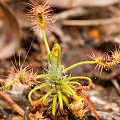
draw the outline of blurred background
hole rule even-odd
[[[47,40],[48,40],[50,48],[51,50],[55,43],[59,43],[61,47],[62,51],[61,60],[63,65],[67,67],[73,64],[81,61],[92,60],[88,55],[92,55],[92,51],[97,56],[100,51],[105,53],[106,52],[114,51],[115,49],[119,48],[120,44],[120,0],[47,0],[54,12],[53,17],[51,20],[50,29],[48,29],[49,32],[46,31]],[[28,11],[31,8],[26,4],[31,2],[28,0],[0,0],[0,78],[4,80],[12,76],[10,71],[14,71],[14,67],[11,63],[11,60],[15,65],[20,62],[20,67],[28,65],[32,60],[32,65],[35,71],[39,70],[39,73],[43,73],[46,68],[47,64],[47,58],[46,49],[44,45],[43,39],[40,31],[36,31],[30,27],[29,21],[27,17]],[[95,65],[82,65],[84,66],[79,66],[72,70],[68,73],[72,76],[86,76],[92,78],[93,82],[91,89],[87,91],[83,91],[86,96],[97,111],[99,111],[98,115],[100,116],[101,120],[120,120],[120,69],[119,64],[108,70],[104,69],[102,71],[95,69]],[[27,97],[29,90],[26,90],[23,86],[18,89],[18,85],[14,85],[11,90],[7,92],[17,104],[21,106],[24,110],[29,104]],[[0,98],[0,106],[4,109],[11,115],[16,119],[21,120],[21,117],[14,111],[11,112],[11,107],[9,106]],[[38,0],[34,0],[36,3],[41,4],[46,1]],[[82,85],[88,84],[85,81],[81,80]],[[24,1],[26,3],[20,3]],[[92,119],[95,120],[94,116]],[[87,119],[89,120],[89,115]],[[19,118],[15,118],[16,116]],[[30,43],[33,42],[33,44]]]

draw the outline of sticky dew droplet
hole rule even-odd
[[[34,18],[32,15],[31,18]]]
[[[38,9],[38,13],[42,14],[40,13],[42,13],[41,9]]]
[[[47,16],[43,17],[46,19],[47,19]]]
[[[53,23],[57,21],[55,19],[51,19],[52,24]]]

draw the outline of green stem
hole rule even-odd
[[[73,95],[76,100],[77,102],[78,100],[78,99],[75,93],[72,88],[67,85],[64,81],[59,81],[57,82],[65,86]]]
[[[67,84],[76,84],[80,86],[80,87],[83,86],[79,83],[75,81],[69,81],[71,82],[67,82]]]
[[[67,98],[63,95],[62,94],[62,98],[64,102],[67,106],[69,106],[69,102]]]
[[[72,91],[68,91],[70,90],[65,87],[66,86],[61,86],[62,93],[63,93],[67,94],[71,96],[74,95],[70,92]]]
[[[50,51],[47,40],[45,34],[44,30],[42,30],[43,37],[46,48],[48,56],[50,52]]]
[[[50,52],[48,56],[48,61],[51,65],[52,63],[52,52]]]
[[[62,94],[60,90],[58,90],[57,93],[59,101],[61,111],[62,109],[63,111],[63,105]]]
[[[87,64],[94,64],[99,62],[97,61],[83,61],[85,62],[81,62],[74,64],[67,68],[63,70],[63,73],[65,73],[72,69],[72,68],[76,67],[80,65]]]
[[[60,46],[58,44],[54,44],[56,45],[54,46],[58,48],[58,53],[57,62],[57,66],[59,69],[60,64],[60,60],[61,50]]]
[[[71,96],[73,95],[69,90],[65,90],[65,88],[62,92],[67,94]]]
[[[43,96],[39,101],[43,100],[43,104],[44,103],[46,98],[53,92],[53,89],[51,89],[48,93]]]
[[[36,75],[35,77],[36,79],[43,78],[49,78],[47,77],[51,78],[55,78],[51,75],[49,74],[42,74],[40,75]]]
[[[53,98],[52,109],[53,120],[55,120],[55,110],[56,106],[57,96],[56,96]]]
[[[11,85],[8,86],[11,86],[17,82],[18,81],[15,81],[9,84]]]
[[[64,79],[64,81],[68,81],[74,79],[85,79],[89,80],[90,84],[88,85],[91,86],[92,82],[92,80],[88,77],[80,76],[76,76],[78,77],[72,77]],[[69,84],[69,83],[68,82],[68,84]],[[77,82],[77,84],[78,84],[78,83]]]
[[[83,101],[84,99],[81,97],[77,95],[77,98]]]
[[[44,83],[39,86],[36,86],[34,89],[29,92],[28,97],[29,101],[32,102],[31,97],[32,93],[33,93],[37,90],[43,87],[45,87],[51,84],[52,83],[48,83],[46,84]]]
[[[5,91],[9,89],[10,89],[11,86],[17,82],[19,81],[14,81],[10,83],[10,84],[0,87],[0,91]]]

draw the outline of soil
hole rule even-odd
[[[79,12],[73,7],[69,6],[65,8],[59,6],[53,6],[52,8],[56,14],[52,15],[56,18],[56,22],[52,26],[53,30],[50,30],[50,35],[47,31],[47,37],[49,44],[51,50],[55,43],[59,43],[62,50],[61,53],[61,63],[67,67],[77,62],[93,60],[89,56],[93,53],[97,56],[100,52],[105,53],[112,54],[109,52],[118,49],[118,53],[120,50],[120,20],[117,19],[120,17],[120,1],[115,3],[111,3],[107,5],[103,6],[98,6],[94,4],[92,7],[87,4],[84,6],[75,6],[80,8]],[[119,63],[114,66],[108,69],[103,69],[102,71],[94,65],[89,64],[87,65],[79,66],[69,71],[67,75],[76,76],[86,76],[91,78],[93,82],[91,88],[88,90],[84,90],[83,93],[87,98],[94,108],[98,114],[100,120],[120,120],[120,68]],[[5,80],[9,78],[13,77],[10,71],[14,71],[14,67],[12,61],[15,65],[21,63],[21,66],[27,66],[32,60],[32,65],[35,72],[36,70],[39,74],[44,73],[47,67],[47,56],[43,40],[41,36],[39,30],[37,33],[33,30],[29,31],[29,26],[26,21],[26,17],[25,17],[27,13],[25,9],[30,9],[24,4],[18,3],[22,1],[4,0],[7,4],[15,13],[15,17],[16,17],[22,31],[21,42],[19,42],[19,49],[16,50],[14,55],[8,58],[0,60],[0,80],[4,79]],[[34,120],[52,120],[51,114],[49,109],[44,112],[43,116],[39,113],[31,114],[29,110],[30,104],[27,97],[30,89],[20,85],[16,84],[8,91],[4,94],[8,94],[15,103],[23,109],[26,114],[23,117],[17,112],[4,100],[0,96],[0,120],[21,120],[25,120],[29,119],[26,116],[30,114]],[[78,120],[81,118],[77,118],[73,115],[71,115],[70,111],[64,106],[67,112],[68,116],[67,117],[63,116],[61,117],[59,113],[60,111],[58,108],[57,112],[57,120],[62,118],[65,120]],[[80,120],[96,120],[94,114],[90,111],[84,115]],[[78,81],[83,85],[87,85],[89,83],[84,80]],[[73,21],[78,19],[79,23]],[[42,1],[36,0],[37,3]],[[24,2],[29,2],[26,0],[24,0]],[[32,40],[33,42],[32,47],[31,44]],[[70,9],[73,12],[69,12]],[[2,14],[1,11],[0,9],[0,14]],[[24,9],[20,8],[22,6]],[[95,20],[97,21],[95,25]],[[45,114],[45,118],[43,117]],[[117,20],[110,20],[115,19]]]

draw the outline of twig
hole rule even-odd
[[[0,115],[6,120],[11,120],[11,118],[0,106]]]
[[[61,22],[56,22],[54,26],[55,27],[55,31],[54,29],[55,34],[59,37],[62,42],[63,43],[67,43],[72,40],[71,36],[69,34],[65,34],[62,29],[62,27],[60,23]]]
[[[25,113],[23,117],[23,120],[28,120],[28,116],[30,112],[30,107],[28,107],[30,106],[26,107]]]
[[[113,6],[109,6],[107,9],[111,12],[112,12],[113,15],[119,16],[120,15],[120,11],[119,7]]]
[[[110,73],[108,74],[110,75],[104,74],[102,74],[99,79],[105,81],[109,80],[107,81],[109,81],[115,77],[116,76],[120,74],[120,70],[115,70],[117,71],[114,71]],[[100,75],[96,76],[99,77],[99,76]]]
[[[102,25],[106,25],[114,23],[120,23],[120,17],[117,17],[115,18],[102,19],[92,20],[63,20],[62,23],[63,25],[68,26],[91,26]]]
[[[61,20],[70,18],[75,17],[82,16],[80,15],[85,15],[91,12],[83,8],[79,7],[76,8],[75,8],[61,12],[54,15],[55,20]]]
[[[2,92],[0,92],[0,97],[6,101],[10,106],[22,116],[24,116],[25,113],[23,109],[18,106],[9,96],[10,95],[7,95]]]
[[[115,87],[118,92],[120,93],[120,87],[116,79],[112,79],[111,81]]]
[[[83,7],[94,7],[99,6],[97,7],[103,6],[107,6],[115,4],[120,2],[119,0],[74,0],[72,3],[72,7],[82,6]],[[49,0],[49,2],[52,6],[56,6],[60,8],[68,8],[69,2],[69,0],[54,0],[54,3],[53,0]]]
[[[113,112],[110,113],[110,112],[102,112],[102,111],[97,111],[97,113],[99,116],[101,120],[120,120],[119,113],[118,114]],[[93,113],[91,113],[94,116]],[[114,114],[117,114],[117,115]],[[118,115],[118,116],[117,116]]]

